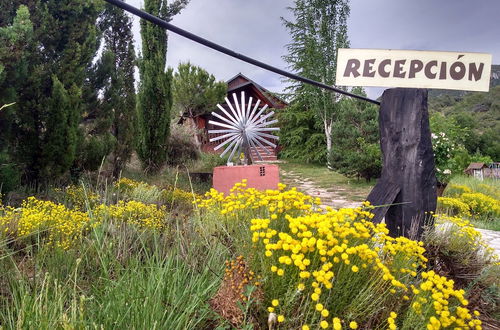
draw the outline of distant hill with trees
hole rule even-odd
[[[465,140],[464,145],[470,153],[479,153],[486,156],[490,156],[494,161],[500,161],[500,141],[499,137],[500,127],[500,65],[492,65],[492,71],[490,92],[474,92],[431,90],[429,93],[429,109],[431,113],[440,113],[449,118],[453,118],[459,127],[466,129],[470,132]]]

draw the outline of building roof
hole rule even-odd
[[[280,109],[286,107],[288,104],[280,98],[275,95],[271,92],[247,77],[240,73],[231,78],[227,81],[228,87],[228,94],[233,93],[246,88],[252,89],[263,101],[273,108]]]
[[[470,163],[470,164],[465,171],[467,171],[477,169],[481,169],[489,167],[484,163],[480,162],[477,163]]]

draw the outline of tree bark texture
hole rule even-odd
[[[373,221],[380,222],[385,214],[385,221],[392,237],[403,236],[411,238],[420,238],[425,224],[433,222],[430,212],[435,212],[437,201],[437,181],[435,175],[435,167],[427,106],[427,89],[412,89],[397,88],[386,90],[383,95],[379,114],[380,138],[383,160],[382,176],[367,199],[375,206],[392,205],[375,209]]]

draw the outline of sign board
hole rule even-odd
[[[492,59],[491,54],[479,53],[451,52],[396,50],[366,49],[338,49],[336,84],[340,86],[366,86],[389,87],[426,88],[477,91],[489,91]]]

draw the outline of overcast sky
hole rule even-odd
[[[500,64],[500,0],[350,0],[351,13],[348,23],[348,29],[351,48],[373,48],[481,52],[493,54],[493,64]],[[290,37],[282,25],[281,17],[291,18],[287,8],[293,4],[293,0],[191,0],[188,6],[172,20],[172,24],[236,51],[285,70],[287,65],[281,58],[286,52],[285,45],[290,42]],[[272,91],[281,92],[285,86],[282,77],[212,50],[169,32],[169,42],[167,60],[169,65],[175,68],[179,63],[188,61],[205,69],[221,80],[227,80],[240,72]],[[370,97],[377,98],[383,90],[378,88],[367,88]],[[140,39],[138,20],[134,20],[134,35],[139,46]],[[126,2],[137,7],[141,8],[144,0],[126,0]]]

